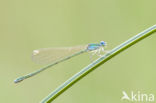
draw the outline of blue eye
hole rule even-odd
[[[103,41],[102,42],[101,40],[100,45],[105,46],[107,45],[107,43]]]

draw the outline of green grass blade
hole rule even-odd
[[[126,41],[113,49],[109,52],[104,55],[93,62],[84,68],[79,72],[77,73],[66,81],[55,90],[51,93],[45,98],[40,102],[42,103],[49,103],[53,101],[57,97],[70,87],[81,79],[95,69],[109,60],[113,57],[117,55],[131,46],[135,44],[140,41],[149,36],[155,32],[156,32],[156,25],[155,25],[151,27],[138,34],[131,38]]]

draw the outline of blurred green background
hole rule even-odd
[[[44,72],[30,79],[28,79],[18,84],[14,84],[13,80],[18,77],[34,71],[43,66],[33,63],[31,59],[32,50],[40,48],[52,47],[71,46],[92,43],[97,43],[102,40],[107,41],[109,50],[133,36],[156,23],[156,5],[156,0],[1,0],[0,3],[0,79],[0,103],[37,103],[70,77],[79,71],[91,62],[89,55],[84,54],[69,60],[65,62],[50,68]],[[156,40],[156,34],[155,34],[138,43],[101,66],[81,80],[57,98],[53,103],[129,103],[129,101],[121,101],[122,91],[125,91],[129,93],[132,91],[150,94],[151,93],[156,95],[156,85],[155,81],[156,77],[155,73],[156,71],[156,46],[155,48]]]

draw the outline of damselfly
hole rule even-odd
[[[85,46],[68,47],[58,48],[45,48],[37,50],[34,50],[32,56],[33,61],[37,63],[41,63],[48,64],[50,65],[48,65],[36,71],[21,77],[20,77],[13,81],[16,83],[17,83],[23,80],[33,76],[43,71],[44,70],[45,70],[50,67],[62,62],[69,59],[73,57],[81,54],[87,52],[93,52],[91,53],[96,54],[100,56],[101,56],[101,52],[105,52],[105,47],[107,44],[106,42],[102,41],[99,43],[92,43]],[[50,64],[48,63],[52,63]]]

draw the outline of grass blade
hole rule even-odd
[[[131,46],[135,44],[140,41],[149,36],[155,32],[156,32],[156,25],[155,25],[151,27],[138,34],[124,42],[118,46],[113,49],[109,52],[104,55],[93,62],[84,68],[79,72],[77,73],[62,84],[51,93],[45,98],[40,102],[42,103],[49,103],[53,101],[57,97],[70,87],[81,79],[95,69],[109,60],[113,57],[117,55]]]

